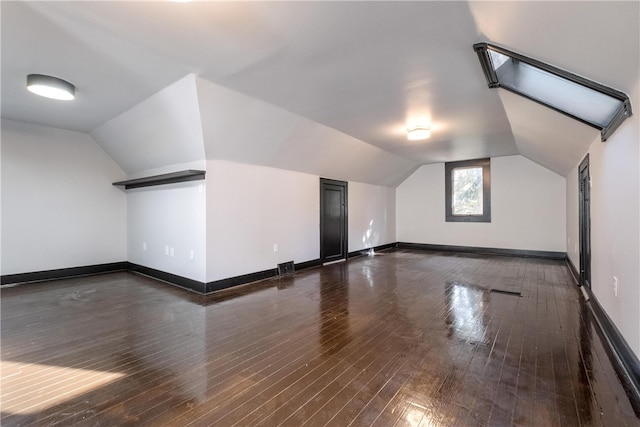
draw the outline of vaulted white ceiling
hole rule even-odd
[[[488,89],[472,46],[477,41],[490,41],[627,92],[639,81],[639,2],[189,2],[2,2],[2,117],[90,133],[128,173],[201,158],[223,158],[393,186],[420,164],[520,153],[565,176],[597,136],[598,131],[500,89]],[[78,97],[73,103],[61,103],[37,97],[24,90],[28,73],[51,74],[75,83]],[[433,136],[425,142],[407,142],[405,128],[412,124],[429,124]]]

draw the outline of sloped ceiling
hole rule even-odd
[[[197,79],[198,94],[207,159],[222,159],[243,162],[299,171],[342,180],[359,181],[366,177],[366,182],[379,185],[396,186],[417,168],[414,162],[371,145],[331,128],[267,103],[202,79]]]
[[[599,131],[580,122],[520,96],[507,91],[500,91],[500,96],[512,127],[519,153],[533,161],[544,166],[557,173],[564,176],[576,166],[583,158],[590,144],[599,137]]]
[[[101,146],[120,166],[129,176],[133,176],[136,172],[159,169],[166,165],[188,163],[205,159],[204,144],[198,100],[195,83],[195,76],[188,75],[95,129],[91,134]]]
[[[372,183],[396,183],[419,164],[520,153],[563,175],[568,173],[598,132],[583,125],[567,124],[564,118],[497,90],[488,89],[471,45],[480,40],[493,42],[628,92],[638,78],[639,2],[343,2],[2,2],[2,117],[91,133],[111,156],[129,173],[204,156],[280,167]],[[76,102],[63,104],[36,97],[24,90],[25,75],[31,73],[53,74],[73,82],[79,90]],[[432,138],[423,142],[407,142],[405,128],[413,124],[426,124],[432,127]],[[172,92],[182,78],[190,79],[186,93]],[[150,142],[151,129],[164,130],[162,138]],[[556,137],[570,130],[569,143]]]

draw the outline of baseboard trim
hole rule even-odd
[[[579,287],[580,285],[580,277],[579,273],[577,269],[569,258],[568,255],[565,260],[566,263],[575,282]]]
[[[580,286],[580,278],[579,271],[568,257],[565,260],[571,275],[575,282],[580,288],[581,293],[587,302],[591,313],[597,326],[596,330],[602,338],[606,350],[617,374],[621,381],[636,415],[640,417],[640,362],[618,329],[602,307],[590,288],[585,286]]]
[[[205,283],[203,282],[191,279],[152,268],[132,263],[128,263],[128,271],[150,277],[154,279],[162,281],[172,285],[192,291],[201,294],[205,293]]]
[[[34,272],[23,273],[4,275],[0,276],[0,286],[11,286],[21,284],[47,281],[59,279],[93,275],[121,271],[128,270],[128,263],[126,262],[118,262],[85,266],[58,269],[46,270]]]
[[[640,418],[640,362],[618,329],[602,307],[593,293],[588,287],[582,287],[589,297],[588,304],[598,327],[596,329],[600,334],[603,340],[606,345],[604,346],[621,381],[636,415]]]
[[[277,276],[277,268],[219,280],[206,283],[141,265],[124,261],[122,262],[42,271],[7,275],[1,276],[1,286],[14,286],[19,284],[39,282],[99,274],[121,271],[127,271],[147,276],[160,281],[204,295],[213,292],[235,286],[241,285]],[[320,260],[316,259],[295,264],[295,271],[321,266]]]
[[[562,260],[566,259],[566,252],[536,251],[538,250],[526,250],[493,248],[479,247],[461,246],[445,245],[414,243],[404,242],[397,242],[397,248],[402,249],[410,249],[436,251],[471,253],[495,255],[538,258],[558,260]]]
[[[207,294],[229,288],[262,280],[277,276],[277,268],[266,270],[228,278],[218,280],[206,283],[205,294]]]
[[[205,294],[208,294],[237,286],[248,284],[254,282],[271,278],[277,276],[278,272],[277,268],[265,270],[233,277],[218,280],[206,283]],[[295,271],[311,268],[321,265],[320,260],[318,259],[308,261],[294,264]]]
[[[361,250],[350,252],[348,254],[348,258],[352,258],[360,256],[365,256],[369,254],[371,249],[375,252],[377,252],[397,247],[397,243],[395,242],[393,243],[385,244],[377,246],[370,248],[366,248]]]
[[[304,262],[294,264],[295,268],[296,271],[311,268],[316,267],[321,265],[320,259],[314,259],[316,260],[312,260]]]

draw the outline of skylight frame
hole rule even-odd
[[[601,141],[606,141],[620,125],[624,120],[632,115],[631,103],[628,96],[624,93],[586,78],[537,60],[486,42],[473,44],[488,83],[489,88],[503,88],[561,113],[601,131]],[[555,77],[614,99],[621,104],[605,125],[587,119],[576,115],[566,110],[534,97],[500,81],[491,57],[490,51],[506,56],[515,61],[520,62],[540,71],[550,74]]]

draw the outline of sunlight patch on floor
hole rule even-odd
[[[1,395],[1,409],[4,414],[18,414],[22,415],[36,413],[72,399],[78,396],[91,391],[121,378],[125,375],[121,373],[89,370],[57,366],[7,361],[0,361]]]

